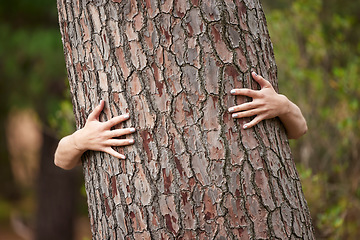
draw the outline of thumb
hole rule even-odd
[[[95,120],[99,120],[100,113],[101,113],[104,107],[105,103],[105,101],[103,100],[101,100],[98,106],[92,111],[88,117],[88,120],[92,121]]]
[[[256,82],[260,85],[261,89],[265,87],[267,87],[271,86],[270,82],[265,79],[261,76],[254,72],[252,72],[252,76]]]

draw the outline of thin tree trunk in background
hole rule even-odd
[[[1,193],[0,197],[3,199],[9,200],[9,202],[13,202],[18,200],[20,197],[20,193],[15,182],[11,167],[10,162],[7,144],[6,137],[6,132],[5,128],[6,124],[5,117],[1,116],[0,117],[0,167],[1,171],[0,176],[0,185]]]
[[[1,199],[8,200],[12,202],[17,201],[20,197],[20,192],[16,185],[14,177],[12,172],[11,167],[8,149],[8,146],[6,138],[6,122],[9,111],[9,107],[8,104],[5,104],[9,98],[8,91],[10,82],[3,79],[0,82],[0,100],[2,104],[0,106],[0,187],[1,191],[0,195]]]
[[[259,1],[241,0],[204,1],[198,0],[108,0],[87,1],[83,0],[58,0],[59,19],[73,102],[78,128],[84,126],[87,116],[102,98],[108,103],[101,120],[129,112],[131,120],[123,126],[136,126],[135,145],[118,150],[126,154],[127,160],[120,160],[103,153],[88,152],[84,158],[84,171],[93,239],[222,239],[264,239],[268,238],[295,239],[314,239],[309,212],[284,130],[278,119],[268,120],[249,130],[244,130],[240,127],[250,119],[233,120],[226,109],[249,99],[231,96],[228,92],[233,88],[247,87],[257,89],[257,84],[251,79],[250,72],[255,70],[269,80],[277,90],[276,66],[263,12]]]
[[[79,183],[76,171],[65,171],[55,166],[53,162],[53,156],[59,140],[53,136],[43,132],[43,143],[40,161],[40,166],[38,180],[38,195],[36,220],[35,239],[38,240],[69,240],[74,239],[74,228],[76,204],[76,192],[79,188]]]

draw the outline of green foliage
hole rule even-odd
[[[349,0],[338,1],[334,0],[298,0],[287,2],[277,0],[275,1],[264,1],[267,8],[267,20],[277,62],[280,91],[300,106],[308,122],[309,132],[301,140],[291,142],[294,157],[299,164],[298,169],[301,177],[304,190],[312,215],[318,238],[337,239],[356,239],[360,234],[359,221],[354,215],[360,214],[359,187],[360,180],[357,176],[360,169],[359,159],[360,155],[360,120],[359,116],[360,100],[360,28],[359,5]],[[278,8],[279,1],[283,7]]]
[[[6,93],[6,100],[7,109],[16,108],[32,108],[36,110],[44,126],[52,128],[62,136],[69,133],[75,129],[70,126],[74,124],[73,117],[70,117],[69,110],[70,99],[68,94],[68,90],[64,60],[60,33],[57,22],[56,11],[56,2],[50,3],[45,3],[39,0],[31,1],[20,0],[13,3],[5,2],[0,5],[0,12],[3,13],[0,17],[0,66],[2,66],[1,81],[5,83],[4,95]],[[17,12],[14,16],[8,13]],[[55,124],[54,119],[56,119],[60,122]],[[32,14],[36,16],[31,18]]]
[[[56,1],[30,0],[15,0],[13,1],[0,1],[0,8],[0,116],[0,221],[4,226],[2,231],[13,216],[33,222],[36,218],[34,214],[37,199],[34,195],[37,188],[26,186],[22,186],[20,181],[16,181],[16,175],[12,175],[14,171],[22,172],[10,164],[5,137],[7,114],[13,109],[17,110],[30,108],[36,111],[42,123],[42,129],[48,133],[57,134],[61,136],[74,132],[74,121],[67,83],[63,51],[57,16]],[[25,132],[24,139],[28,138]]]
[[[14,1],[0,1],[0,10],[0,99],[1,103],[0,108],[0,174],[1,178],[0,207],[0,218],[9,217],[9,211],[18,211],[24,214],[25,210],[33,214],[33,205],[29,204],[21,205],[28,202],[28,198],[34,199],[33,190],[24,192],[24,186],[19,186],[12,175],[5,138],[5,131],[7,115],[12,109],[33,108],[36,112],[43,125],[43,129],[49,130],[56,134],[63,135],[72,131],[74,121],[68,113],[58,114],[63,110],[68,111],[68,106],[62,102],[70,102],[66,83],[66,74],[60,33],[57,18],[56,1],[29,0],[16,0]],[[56,117],[60,124],[53,125],[49,124]],[[8,200],[10,204],[6,205]]]
[[[334,205],[329,207],[325,212],[318,215],[318,225],[320,229],[324,229],[326,233],[330,234],[331,233],[333,235],[332,239],[339,239],[340,236],[341,238],[341,229],[344,227],[345,217],[347,206],[347,199],[343,199]]]
[[[6,200],[0,199],[0,222],[2,223],[6,221],[10,218],[11,210],[11,204]]]
[[[61,138],[75,131],[75,123],[73,109],[72,103],[68,99],[64,99],[64,100],[60,102],[59,106],[56,107],[57,111],[50,115],[49,118],[49,123],[51,128],[53,129],[57,129],[58,130],[58,134]]]

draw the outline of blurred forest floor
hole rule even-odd
[[[20,229],[21,233],[15,229],[14,228],[14,224],[8,223],[2,223],[4,224],[0,224],[0,239],[5,240],[27,240],[32,239],[32,233],[25,232],[21,230]],[[74,240],[88,240],[92,239],[92,237],[90,229],[89,220],[87,216],[82,216],[77,219],[74,228],[76,229],[75,233]]]
[[[310,208],[317,239],[359,239],[360,231],[360,76],[360,4],[356,1],[344,0],[262,0],[270,34],[274,48],[277,66],[280,91],[299,106],[308,122],[309,132],[299,140],[290,140],[293,154],[301,179],[304,192]],[[0,115],[0,239],[25,239],[16,236],[17,228],[24,224],[32,229],[36,220],[38,177],[43,133],[59,138],[74,131],[75,125],[67,82],[65,64],[57,18],[56,1],[29,0],[15,0],[0,2]],[[74,226],[77,240],[91,239],[87,214],[86,196],[83,185],[74,185],[77,199]],[[81,176],[81,170],[74,174]]]

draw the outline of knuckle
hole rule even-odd
[[[258,100],[260,101],[257,101],[257,106],[258,108],[263,107],[265,107],[265,109],[267,108],[264,106],[266,106],[266,102],[262,100]]]
[[[107,127],[109,126],[113,126],[114,124],[114,119],[111,119],[107,121],[106,124],[103,125]]]
[[[258,94],[259,98],[265,98],[266,94],[265,96],[264,92],[260,91]]]

